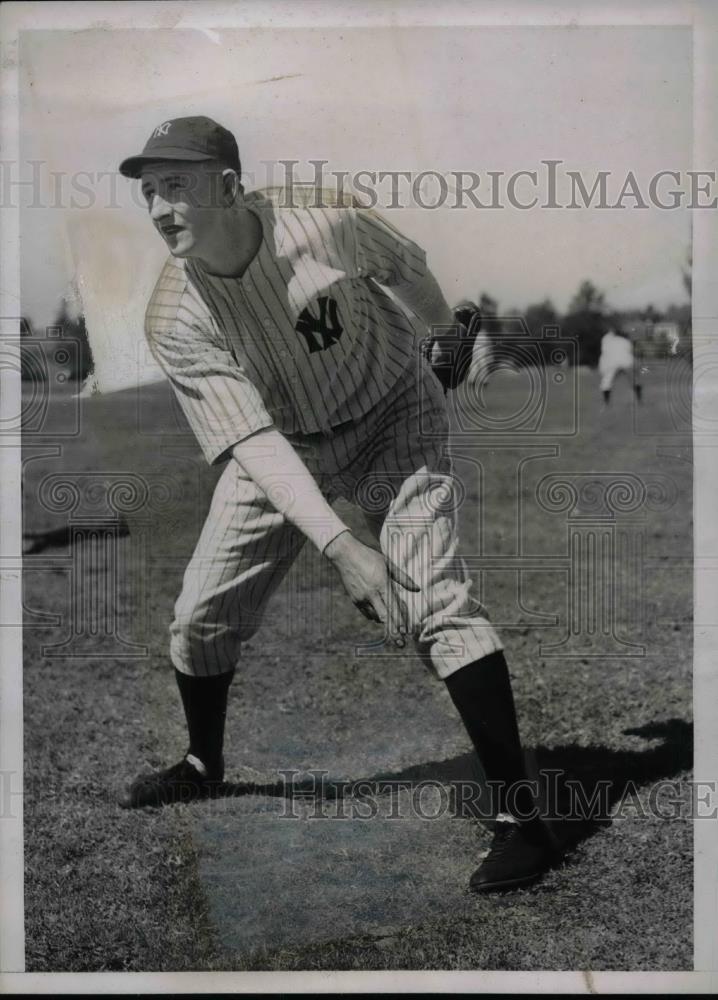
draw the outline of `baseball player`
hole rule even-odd
[[[457,548],[455,513],[457,489],[445,447],[449,431],[443,396],[462,374],[456,356],[434,339],[427,363],[419,358],[419,340],[431,329],[455,330],[455,322],[419,247],[376,214],[357,208],[284,208],[277,198],[243,191],[239,151],[233,134],[206,117],[166,120],[155,129],[141,153],[121,162],[123,175],[140,180],[151,221],[170,252],[146,311],[146,337],[175,392],[208,462],[225,464],[185,577],[170,629],[170,654],[188,727],[189,750],[175,766],[135,779],[122,803],[129,807],[153,806],[216,794],[224,773],[223,742],[228,690],[236,669],[242,670],[243,644],[259,628],[264,608],[302,546],[308,541],[334,566],[349,597],[366,617],[384,626],[389,643],[413,642],[418,655],[446,684],[494,790],[498,819],[490,852],[471,879],[471,888],[481,892],[524,885],[539,878],[560,856],[527,782],[507,666],[499,639],[476,598]],[[331,508],[340,495],[362,507],[378,547],[364,545]],[[421,435],[422,414],[433,435]]]
[[[601,339],[601,352],[599,361],[600,385],[603,396],[604,407],[609,404],[611,392],[616,376],[621,373],[625,374],[631,379],[636,398],[640,403],[642,388],[638,378],[638,373],[634,358],[633,347],[629,336],[611,329]]]

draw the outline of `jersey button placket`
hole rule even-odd
[[[313,428],[308,429],[304,418],[306,414],[315,414],[316,406],[308,395],[299,373],[300,359],[294,357],[283,336],[278,351],[284,368],[289,372],[292,389],[297,403],[297,415],[305,433],[313,433]]]
[[[264,316],[261,321],[268,339],[272,345],[272,353],[276,355],[278,366],[282,374],[282,380],[289,391],[290,397],[294,400],[295,408],[298,402],[301,408],[303,392],[295,365],[292,364],[292,356],[279,328],[270,317]],[[301,424],[301,418],[299,412],[296,413]]]
[[[283,342],[280,338],[280,332],[277,326],[270,317],[264,316],[261,321],[267,341],[272,345],[272,352],[277,355],[280,359],[284,360],[288,353],[285,348]]]

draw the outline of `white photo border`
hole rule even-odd
[[[610,25],[692,25],[694,36],[694,167],[717,164],[718,8],[709,0],[690,2],[601,2],[547,3],[444,0],[441,4],[408,0],[350,0],[341,4],[327,0],[309,0],[300,4],[279,0],[246,0],[241,5],[211,0],[202,4],[162,2],[6,3],[0,10],[2,41],[0,100],[2,155],[8,161],[18,157],[18,33],[38,29],[193,28],[218,31],[225,27],[286,26],[493,25],[511,26]],[[22,816],[1,816],[0,821],[0,991],[11,993],[265,993],[390,992],[713,993],[718,987],[718,840],[715,821],[695,822],[695,971],[684,973],[605,972],[520,972],[132,973],[24,973]],[[694,600],[696,620],[694,664],[695,780],[713,780],[718,773],[718,738],[715,707],[718,703],[718,674],[713,665],[718,598],[713,565],[718,559],[718,519],[715,514],[718,491],[718,441],[702,436],[695,449]],[[0,771],[12,776],[11,790],[22,790],[22,735],[20,435],[2,435],[0,457]],[[713,213],[695,213],[693,224],[693,329],[696,336],[695,370],[700,371],[703,338],[715,338],[718,313],[718,231]],[[19,209],[1,206],[0,297],[1,337],[17,338],[15,315],[19,315]],[[8,421],[20,415],[19,371],[0,370],[0,419]],[[699,388],[718,415],[718,386],[712,372]]]

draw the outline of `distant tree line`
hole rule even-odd
[[[496,354],[519,365],[533,362],[526,359],[548,360],[553,344],[545,335],[556,330],[559,338],[568,338],[576,342],[576,363],[593,367],[598,364],[602,337],[610,328],[631,338],[638,356],[646,358],[668,358],[678,355],[690,358],[692,341],[690,303],[672,305],[660,311],[651,304],[642,309],[619,310],[608,307],[604,294],[589,279],[581,283],[564,314],[560,314],[548,297],[522,310],[515,307],[500,309],[498,302],[484,291],[475,303],[465,300],[461,304],[462,317],[470,314],[471,310],[478,310],[482,319],[482,328],[492,341]],[[690,267],[683,275],[686,289],[690,295]],[[525,350],[526,339],[536,340],[536,349],[529,351]]]
[[[576,342],[576,363],[594,367],[599,362],[601,339],[609,328],[631,337],[638,355],[647,358],[690,357],[692,344],[691,303],[676,304],[659,311],[651,303],[642,309],[616,310],[608,307],[604,294],[589,280],[583,280],[564,314],[560,314],[548,297],[522,310],[516,308],[500,309],[498,301],[485,292],[480,293],[477,301],[463,300],[454,312],[464,323],[477,310],[481,315],[482,329],[492,341],[496,354],[518,365],[548,361],[556,339],[546,337],[547,332],[556,330],[559,338],[568,338]],[[34,331],[26,319],[21,320],[21,338],[28,343],[28,350],[21,351],[22,379],[38,379],[37,350],[41,344],[46,360],[45,373],[48,378],[58,352],[52,349],[58,339],[70,343],[69,361],[64,362],[64,369],[70,381],[83,382],[91,372],[93,365],[84,316],[71,314],[67,301],[63,299],[53,326],[57,335],[50,339],[45,331]],[[691,294],[691,259],[689,254],[682,275],[687,294]],[[535,343],[534,349],[526,351],[527,338]]]
[[[68,381],[83,382],[92,371],[93,365],[84,316],[80,313],[72,316],[67,303],[63,298],[56,318],[50,329],[34,330],[27,319],[21,319],[21,376],[23,380],[35,381],[39,378],[51,378],[54,370],[61,369]],[[37,363],[41,354],[43,358],[43,363]]]

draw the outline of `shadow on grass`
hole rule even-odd
[[[70,547],[84,539],[81,531],[90,532],[98,526],[92,522],[85,524],[74,522],[58,528],[39,531],[26,531],[23,535],[23,556],[33,555],[49,549]],[[113,523],[115,537],[124,537],[130,534],[130,528],[125,518],[119,517]]]
[[[649,784],[667,780],[691,768],[693,759],[693,728],[691,723],[678,719],[671,719],[624,730],[625,734],[661,741],[647,750],[615,750],[602,746],[561,746],[552,748],[536,747],[528,753],[530,777],[538,782],[541,810],[564,847],[574,846],[599,828],[610,824],[612,810],[624,801],[637,807],[639,789]],[[475,755],[470,752],[446,760],[421,763],[401,770],[354,780],[331,779],[324,773],[309,773],[297,781],[223,783],[217,791],[219,797],[256,795],[312,801],[318,799],[331,800],[351,796],[356,798],[381,795],[400,788],[412,793],[420,785],[432,784],[449,789],[449,806],[454,817],[490,820],[489,798],[477,772]]]

